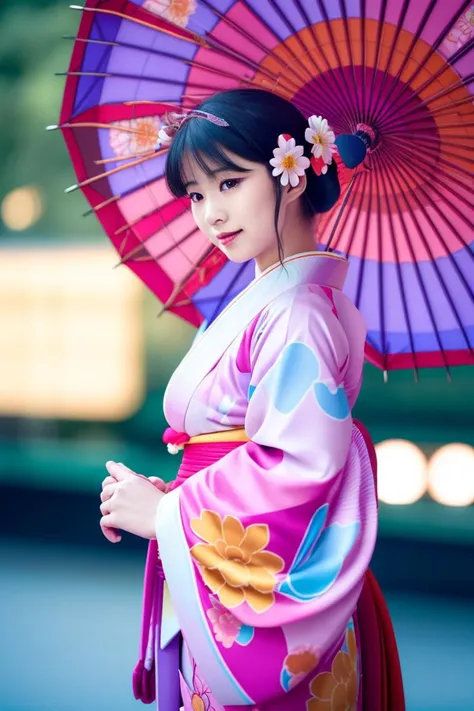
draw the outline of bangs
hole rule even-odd
[[[167,155],[166,169],[165,173],[168,186],[173,195],[178,198],[187,196],[188,192],[186,186],[192,176],[186,174],[185,167],[186,159],[192,159],[206,175],[211,176],[217,170],[222,169],[244,173],[250,171],[230,159],[226,151],[228,151],[242,155],[242,148],[231,130],[225,136],[226,127],[219,127],[206,120],[195,118],[189,120],[176,134]]]

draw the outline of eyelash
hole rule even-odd
[[[242,182],[243,178],[236,178],[232,179],[227,179],[223,181],[220,185],[220,189],[222,190],[222,187],[227,183],[232,183],[234,184],[230,187],[229,187],[227,191],[231,190],[236,187]],[[201,201],[199,200],[194,199],[194,196],[200,196],[202,199],[202,195],[199,193],[191,193],[190,192],[189,197],[193,203],[196,203]]]

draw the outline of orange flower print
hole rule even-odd
[[[474,3],[458,18],[451,30],[445,37],[440,47],[441,52],[444,56],[448,57],[461,48],[474,37]]]
[[[189,696],[188,697],[192,711],[215,711],[211,698],[211,693],[199,675],[195,663],[193,662],[192,690],[188,689]],[[185,704],[184,708],[189,708],[188,704]]]
[[[281,679],[283,688],[287,691],[293,688],[309,674],[317,665],[319,660],[319,656],[316,650],[308,646],[303,646],[294,650],[285,657]]]
[[[147,152],[152,151],[157,147],[160,124],[159,116],[153,117],[145,117],[115,122],[111,122],[110,127],[109,142],[112,149],[117,157],[125,157]]]
[[[310,688],[312,696],[306,703],[307,711],[356,711],[357,697],[357,649],[354,628],[349,626],[346,635],[346,641],[348,653],[342,650],[337,653],[333,660],[331,672],[322,672],[311,681]]]
[[[275,575],[283,570],[284,562],[280,556],[264,550],[269,542],[269,527],[265,524],[251,524],[246,529],[238,518],[228,515],[222,520],[219,514],[210,510],[203,510],[200,517],[191,521],[191,528],[197,536],[206,542],[194,545],[190,550],[191,554],[200,566],[203,579],[207,586],[216,594],[224,607],[233,609],[245,601],[256,613],[263,613],[274,604],[274,589],[277,582]]]
[[[145,0],[142,7],[152,13],[182,27],[186,27],[189,21],[189,17],[196,11],[196,0]]]
[[[206,711],[206,706],[204,701],[202,697],[195,693],[192,695],[191,702],[192,710],[195,711]]]

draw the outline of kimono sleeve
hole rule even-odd
[[[157,539],[172,599],[184,637],[202,675],[217,699],[224,705],[262,703],[286,691],[283,672],[288,655],[308,644],[314,652],[314,668],[340,640],[354,612],[375,542],[377,514],[372,472],[365,448],[354,430],[343,378],[350,362],[348,341],[331,304],[322,291],[305,288],[281,296],[263,313],[253,335],[250,353],[251,375],[245,429],[251,441],[230,452],[218,462],[201,471],[162,499],[157,516]],[[255,680],[255,667],[262,658],[270,661],[261,668]]]

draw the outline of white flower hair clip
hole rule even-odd
[[[274,157],[269,161],[273,168],[272,175],[276,177],[281,175],[280,181],[283,186],[290,184],[294,188],[299,184],[300,176],[304,175],[305,171],[310,166],[310,160],[304,155],[304,147],[296,145],[295,139],[288,134],[283,134],[278,137],[278,147],[273,150]]]
[[[313,155],[311,162],[314,171],[317,175],[326,174],[328,169],[328,165],[332,164],[333,154],[337,152],[337,147],[335,143],[335,135],[332,129],[328,126],[328,121],[321,116],[312,115],[308,120],[309,126],[305,131],[305,140],[313,145],[311,151]]]

